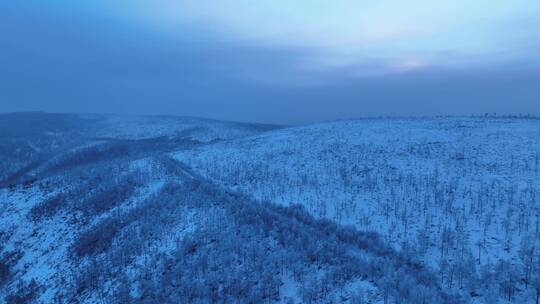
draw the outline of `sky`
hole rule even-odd
[[[0,112],[28,111],[187,115],[230,120],[294,124],[371,116],[475,115],[487,113],[540,115],[540,0],[439,0],[382,0],[378,1],[324,0],[102,0],[84,1],[62,0],[3,0],[0,5]]]

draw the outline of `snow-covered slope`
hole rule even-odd
[[[439,289],[431,273],[385,245],[376,235],[338,227],[333,223],[314,220],[300,208],[282,208],[272,205],[261,205],[242,195],[222,189],[200,177],[185,165],[165,157],[153,157],[132,161],[102,165],[93,164],[63,172],[60,176],[50,177],[28,186],[2,191],[0,226],[3,247],[0,254],[3,271],[0,294],[7,303],[76,303],[203,302],[284,302],[288,301],[350,303],[361,298],[373,303],[385,297],[393,280],[403,281],[403,296],[411,299],[420,297],[437,302],[450,302],[448,296]],[[420,295],[409,295],[408,288],[424,286]]]
[[[192,170],[191,164],[169,157],[182,151],[190,155],[227,141],[235,146],[237,138],[249,138],[277,128],[273,127],[181,118],[101,116],[91,115],[53,116],[32,113],[31,119],[42,131],[30,126],[6,135],[3,167],[8,168],[0,192],[0,302],[13,303],[347,303],[381,303],[389,300],[413,303],[461,303],[460,297],[441,288],[435,274],[416,260],[390,246],[375,233],[363,232],[325,220],[316,220],[300,205],[282,206],[268,202],[261,203],[234,187],[213,181]],[[18,152],[32,145],[34,152],[25,155]]]
[[[439,279],[448,290],[455,289],[466,296],[484,294],[478,286],[497,289],[496,295],[528,303],[536,291],[531,288],[531,263],[540,263],[540,256],[535,248],[540,248],[540,120],[511,118],[438,118],[434,119],[378,119],[335,122],[285,129],[179,152],[174,154],[177,159],[190,164],[194,170],[217,183],[249,195],[262,202],[272,202],[284,205],[301,204],[314,216],[352,225],[361,230],[378,232],[393,246],[407,251],[425,264],[439,272]],[[490,283],[480,276],[499,271],[497,267],[512,274],[499,279],[512,286],[511,291],[499,290],[499,283]],[[514,276],[509,282],[504,278]]]
[[[188,141],[195,143],[203,143],[249,136],[277,128],[277,126],[228,122],[188,117],[177,117],[161,116],[157,117],[86,114],[54,114],[34,112],[0,115],[0,157],[4,160],[0,164],[0,185],[7,185],[16,183],[52,159],[69,151],[76,153],[91,146],[108,145],[117,145],[131,146],[144,144],[148,146],[157,141],[172,146],[175,142]]]
[[[531,303],[540,284],[539,223],[540,127],[537,119],[496,118],[380,119],[336,122],[288,128],[214,121],[194,118],[116,116],[112,115],[58,115],[35,113],[0,117],[0,125],[16,121],[15,129],[2,133],[2,175],[0,187],[0,303],[435,303],[493,303],[501,298],[516,303]]]

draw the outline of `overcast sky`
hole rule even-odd
[[[358,0],[105,0],[82,1],[66,0],[3,0],[0,5],[0,112],[33,111],[189,115],[232,120],[283,123],[300,123],[367,116],[458,115],[490,112],[514,114],[523,113],[540,114],[540,0],[455,0],[451,1],[403,0],[362,1]]]

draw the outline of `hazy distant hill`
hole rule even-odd
[[[190,141],[194,143],[201,143],[247,136],[278,127],[276,126],[257,124],[247,124],[186,117],[159,117],[104,115],[54,114],[34,112],[0,115],[0,156],[4,160],[0,166],[0,185],[5,185],[19,181],[24,177],[52,159],[71,151],[87,151],[90,145],[97,149],[101,146],[114,145],[123,141],[123,145],[129,142],[144,143],[144,140],[165,143],[172,147],[175,141]]]

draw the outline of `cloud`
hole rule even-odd
[[[120,0],[114,1],[98,0],[76,5],[65,0],[55,0],[57,10],[99,11],[110,18],[129,23],[141,29],[174,35],[182,39],[189,38],[199,39],[198,43],[233,44],[247,48],[273,50],[279,53],[290,52],[294,59],[283,74],[288,82],[295,72],[301,83],[304,79],[322,78],[308,73],[333,73],[337,71],[350,70],[352,76],[365,76],[431,69],[468,69],[497,65],[508,65],[525,62],[540,67],[540,45],[532,43],[540,40],[540,2],[536,0],[517,0],[513,1],[493,0],[448,0],[436,1],[414,0],[385,0],[377,1],[337,0],[333,1],[319,0],[206,0]],[[268,76],[251,74],[250,78],[268,81]]]
[[[291,123],[369,115],[462,114],[489,112],[521,113],[540,113],[539,93],[537,87],[540,77],[540,21],[533,18],[540,3],[517,0],[512,2],[492,1],[457,2],[383,1],[360,5],[358,1],[299,0],[295,1],[268,0],[250,1],[209,0],[204,2],[174,0],[100,0],[81,2],[65,0],[10,1],[0,10],[2,46],[0,50],[0,111],[33,110],[195,115],[227,119]]]
[[[140,11],[150,23],[172,30],[194,26],[228,39],[268,48],[299,49],[306,50],[306,59],[297,66],[309,68],[308,63],[315,65],[317,69],[340,67],[344,65],[366,67],[366,60],[385,61],[389,72],[399,66],[414,69],[438,67],[453,68],[486,63],[496,64],[519,60],[535,54],[522,43],[540,38],[540,22],[535,21],[540,13],[540,2],[536,0],[496,1],[480,0],[475,1],[461,0],[446,1],[404,0],[363,1],[341,0],[330,1],[320,0],[210,0],[206,1],[190,0],[166,0],[148,1],[138,0]],[[527,23],[538,26],[521,27],[518,33],[513,30],[513,23]]]

